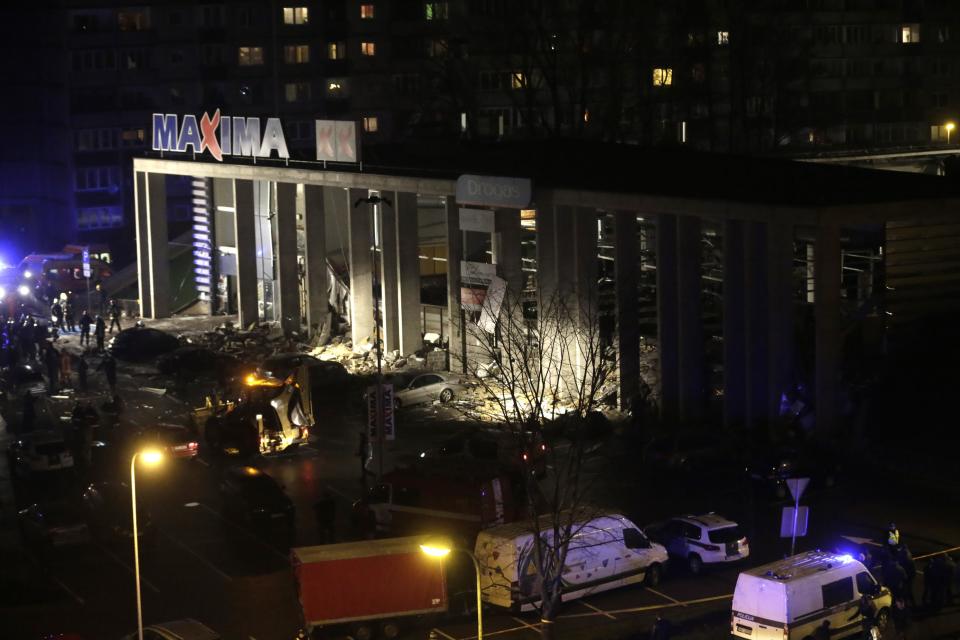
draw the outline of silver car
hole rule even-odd
[[[459,377],[455,374],[436,372],[431,372],[418,375],[412,379],[406,387],[395,391],[395,407],[397,408],[432,402],[438,400],[444,403],[449,402],[464,392],[466,388]]]

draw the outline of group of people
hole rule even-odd
[[[118,332],[122,330],[120,320],[122,313],[118,300],[112,299],[108,302],[107,313],[109,320],[109,328],[102,315],[91,316],[89,311],[85,309],[77,320],[73,295],[65,294],[65,297],[54,299],[50,309],[52,325],[57,331],[75,332],[80,331],[80,346],[89,346],[92,326],[98,352],[102,352],[104,348],[105,336],[116,328]]]

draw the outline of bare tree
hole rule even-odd
[[[616,372],[616,361],[601,339],[595,291],[580,300],[560,291],[541,300],[535,317],[525,316],[522,296],[504,286],[490,288],[481,311],[470,316],[466,329],[475,346],[470,367],[478,371],[480,384],[487,399],[485,418],[498,420],[519,439],[525,462],[522,484],[531,525],[533,562],[538,576],[533,597],[539,600],[543,636],[549,638],[562,601],[564,568],[569,550],[588,520],[599,513],[588,503],[592,482],[583,471],[589,440],[587,416],[600,406]],[[537,456],[545,457],[545,466],[538,466]]]

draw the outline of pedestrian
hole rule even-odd
[[[55,394],[59,387],[59,361],[55,349],[49,344],[44,351],[44,362],[46,367],[48,380],[48,391],[50,395]]]
[[[824,619],[820,626],[817,627],[815,631],[813,636],[813,640],[831,640],[831,624],[829,619]]]
[[[62,324],[63,314],[63,310],[59,302],[55,301],[51,306],[51,317],[54,327],[61,328]]]
[[[885,558],[882,568],[882,573],[883,583],[889,588],[894,599],[901,599],[906,597],[907,583],[907,576],[906,572],[900,564],[893,558]]]
[[[104,350],[104,345],[106,330],[106,326],[102,316],[98,315],[96,317],[95,330],[95,334],[97,347],[97,351],[101,354]]]
[[[90,330],[93,320],[89,314],[88,310],[84,310],[80,319],[80,342],[81,346],[85,345],[89,346],[90,336]]]
[[[860,619],[862,634],[862,638],[869,640],[872,638],[872,631],[876,624],[877,611],[872,599],[869,595],[863,594],[855,611],[848,621],[854,621]]]
[[[328,490],[324,490],[320,498],[314,506],[320,540],[321,544],[330,544],[335,542],[335,530],[336,502],[335,498]]]
[[[946,605],[952,605],[954,597],[954,584],[956,579],[957,569],[956,564],[951,555],[947,554],[943,554],[943,572],[944,594],[944,600]]]
[[[912,621],[911,613],[904,598],[900,598],[895,600],[891,609],[891,616],[896,640],[906,640],[909,628]]]
[[[60,352],[60,373],[61,383],[65,388],[69,388],[71,386],[72,374],[72,358],[68,351],[65,349]]]
[[[66,330],[72,332],[76,332],[76,324],[75,309],[70,296],[68,296],[65,308],[64,310]]]
[[[905,544],[901,544],[898,550],[897,557],[897,561],[904,570],[906,576],[905,595],[905,599],[908,605],[912,607],[916,606],[914,591],[917,572],[915,563],[909,549]]]
[[[116,299],[111,299],[109,303],[109,315],[110,319],[109,332],[113,333],[113,327],[116,326],[118,333],[122,330],[120,325],[121,309],[119,304]]]
[[[900,544],[900,533],[895,523],[891,522],[888,527],[886,533],[886,538],[885,542],[889,553],[894,556]]]
[[[88,390],[88,364],[85,358],[85,355],[81,354],[78,363],[78,383],[80,391],[85,392]]]
[[[924,582],[923,605],[934,613],[939,612],[945,603],[947,588],[945,581],[947,570],[942,554],[933,558],[927,565],[924,575]]]
[[[669,640],[671,633],[671,626],[670,622],[658,613],[650,632],[650,640]]]
[[[116,365],[115,359],[109,354],[107,354],[98,367],[98,370],[103,370],[112,396],[116,396],[116,384],[117,380]]]

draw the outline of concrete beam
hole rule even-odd
[[[137,261],[140,314],[143,317],[153,317],[152,303],[152,282],[149,263],[150,247],[148,231],[149,227],[147,197],[147,174],[143,172],[135,172],[134,191],[135,221],[135,230],[137,254]]]
[[[281,182],[277,184],[277,255],[279,290],[279,317],[283,332],[299,332],[301,318],[299,288],[299,273],[297,239],[296,184]]]
[[[234,226],[234,236],[236,240],[237,258],[237,282],[238,320],[242,329],[259,322],[256,246],[254,183],[250,180],[234,180],[234,201],[235,205]]]
[[[818,226],[815,250],[815,299],[814,316],[815,322],[816,428],[823,433],[836,428],[842,345],[840,315],[841,257],[840,230],[838,225],[825,223]]]
[[[417,351],[422,345],[421,285],[420,278],[419,249],[419,229],[417,199],[417,194],[408,192],[397,192],[394,199],[397,220],[396,231],[398,286],[399,349],[404,356]]]
[[[379,229],[378,237],[380,245],[379,264],[379,275],[380,289],[377,293],[380,297],[381,320],[385,353],[400,348],[399,339],[398,278],[396,197],[395,193],[380,193],[394,204],[383,202],[376,206]]]
[[[304,185],[305,207],[305,254],[307,302],[307,323],[311,337],[324,330],[329,330],[329,307],[328,278],[326,258],[326,226],[323,188],[315,185]]]
[[[462,310],[460,285],[461,281],[460,264],[463,257],[463,236],[459,224],[459,209],[453,196],[447,196],[445,206],[447,258],[447,270],[449,341],[450,370],[467,373],[466,346],[466,331]]]
[[[369,196],[369,191],[365,189],[351,189],[338,198],[342,206],[347,207],[351,321],[352,335],[354,348],[367,341],[376,342],[376,328],[374,319],[373,268],[371,253],[372,240],[371,227],[371,205],[365,202],[356,202]]]
[[[661,418],[668,426],[675,426],[680,416],[679,363],[679,337],[677,251],[677,217],[670,215],[659,215],[657,219],[656,236],[657,318],[660,373],[660,408]]]
[[[724,372],[723,420],[726,428],[744,426],[746,419],[746,396],[747,360],[746,319],[745,315],[747,294],[745,273],[744,222],[736,220],[726,220],[723,229],[723,328]]]
[[[746,424],[752,427],[766,424],[769,411],[769,381],[768,360],[770,344],[769,335],[768,310],[768,250],[765,224],[754,222],[744,223],[745,286],[746,294],[745,302],[746,370],[745,380],[746,398]]]
[[[629,410],[639,390],[640,377],[639,372],[639,337],[638,314],[639,310],[638,289],[638,273],[637,228],[636,213],[631,211],[619,211],[614,214],[615,244],[615,260],[616,332],[617,348],[619,356],[619,388],[618,399],[621,410]]]
[[[167,224],[166,175],[148,173],[146,177],[146,203],[147,209],[146,218],[149,253],[148,264],[150,272],[149,277],[151,282],[150,293],[151,300],[150,304],[151,314],[145,317],[161,318],[170,317],[171,297],[169,274],[170,267],[168,246],[169,242]]]
[[[680,420],[685,423],[696,423],[703,417],[705,401],[704,335],[702,319],[702,256],[700,219],[692,217],[677,217],[677,297],[679,360],[678,379]]]

